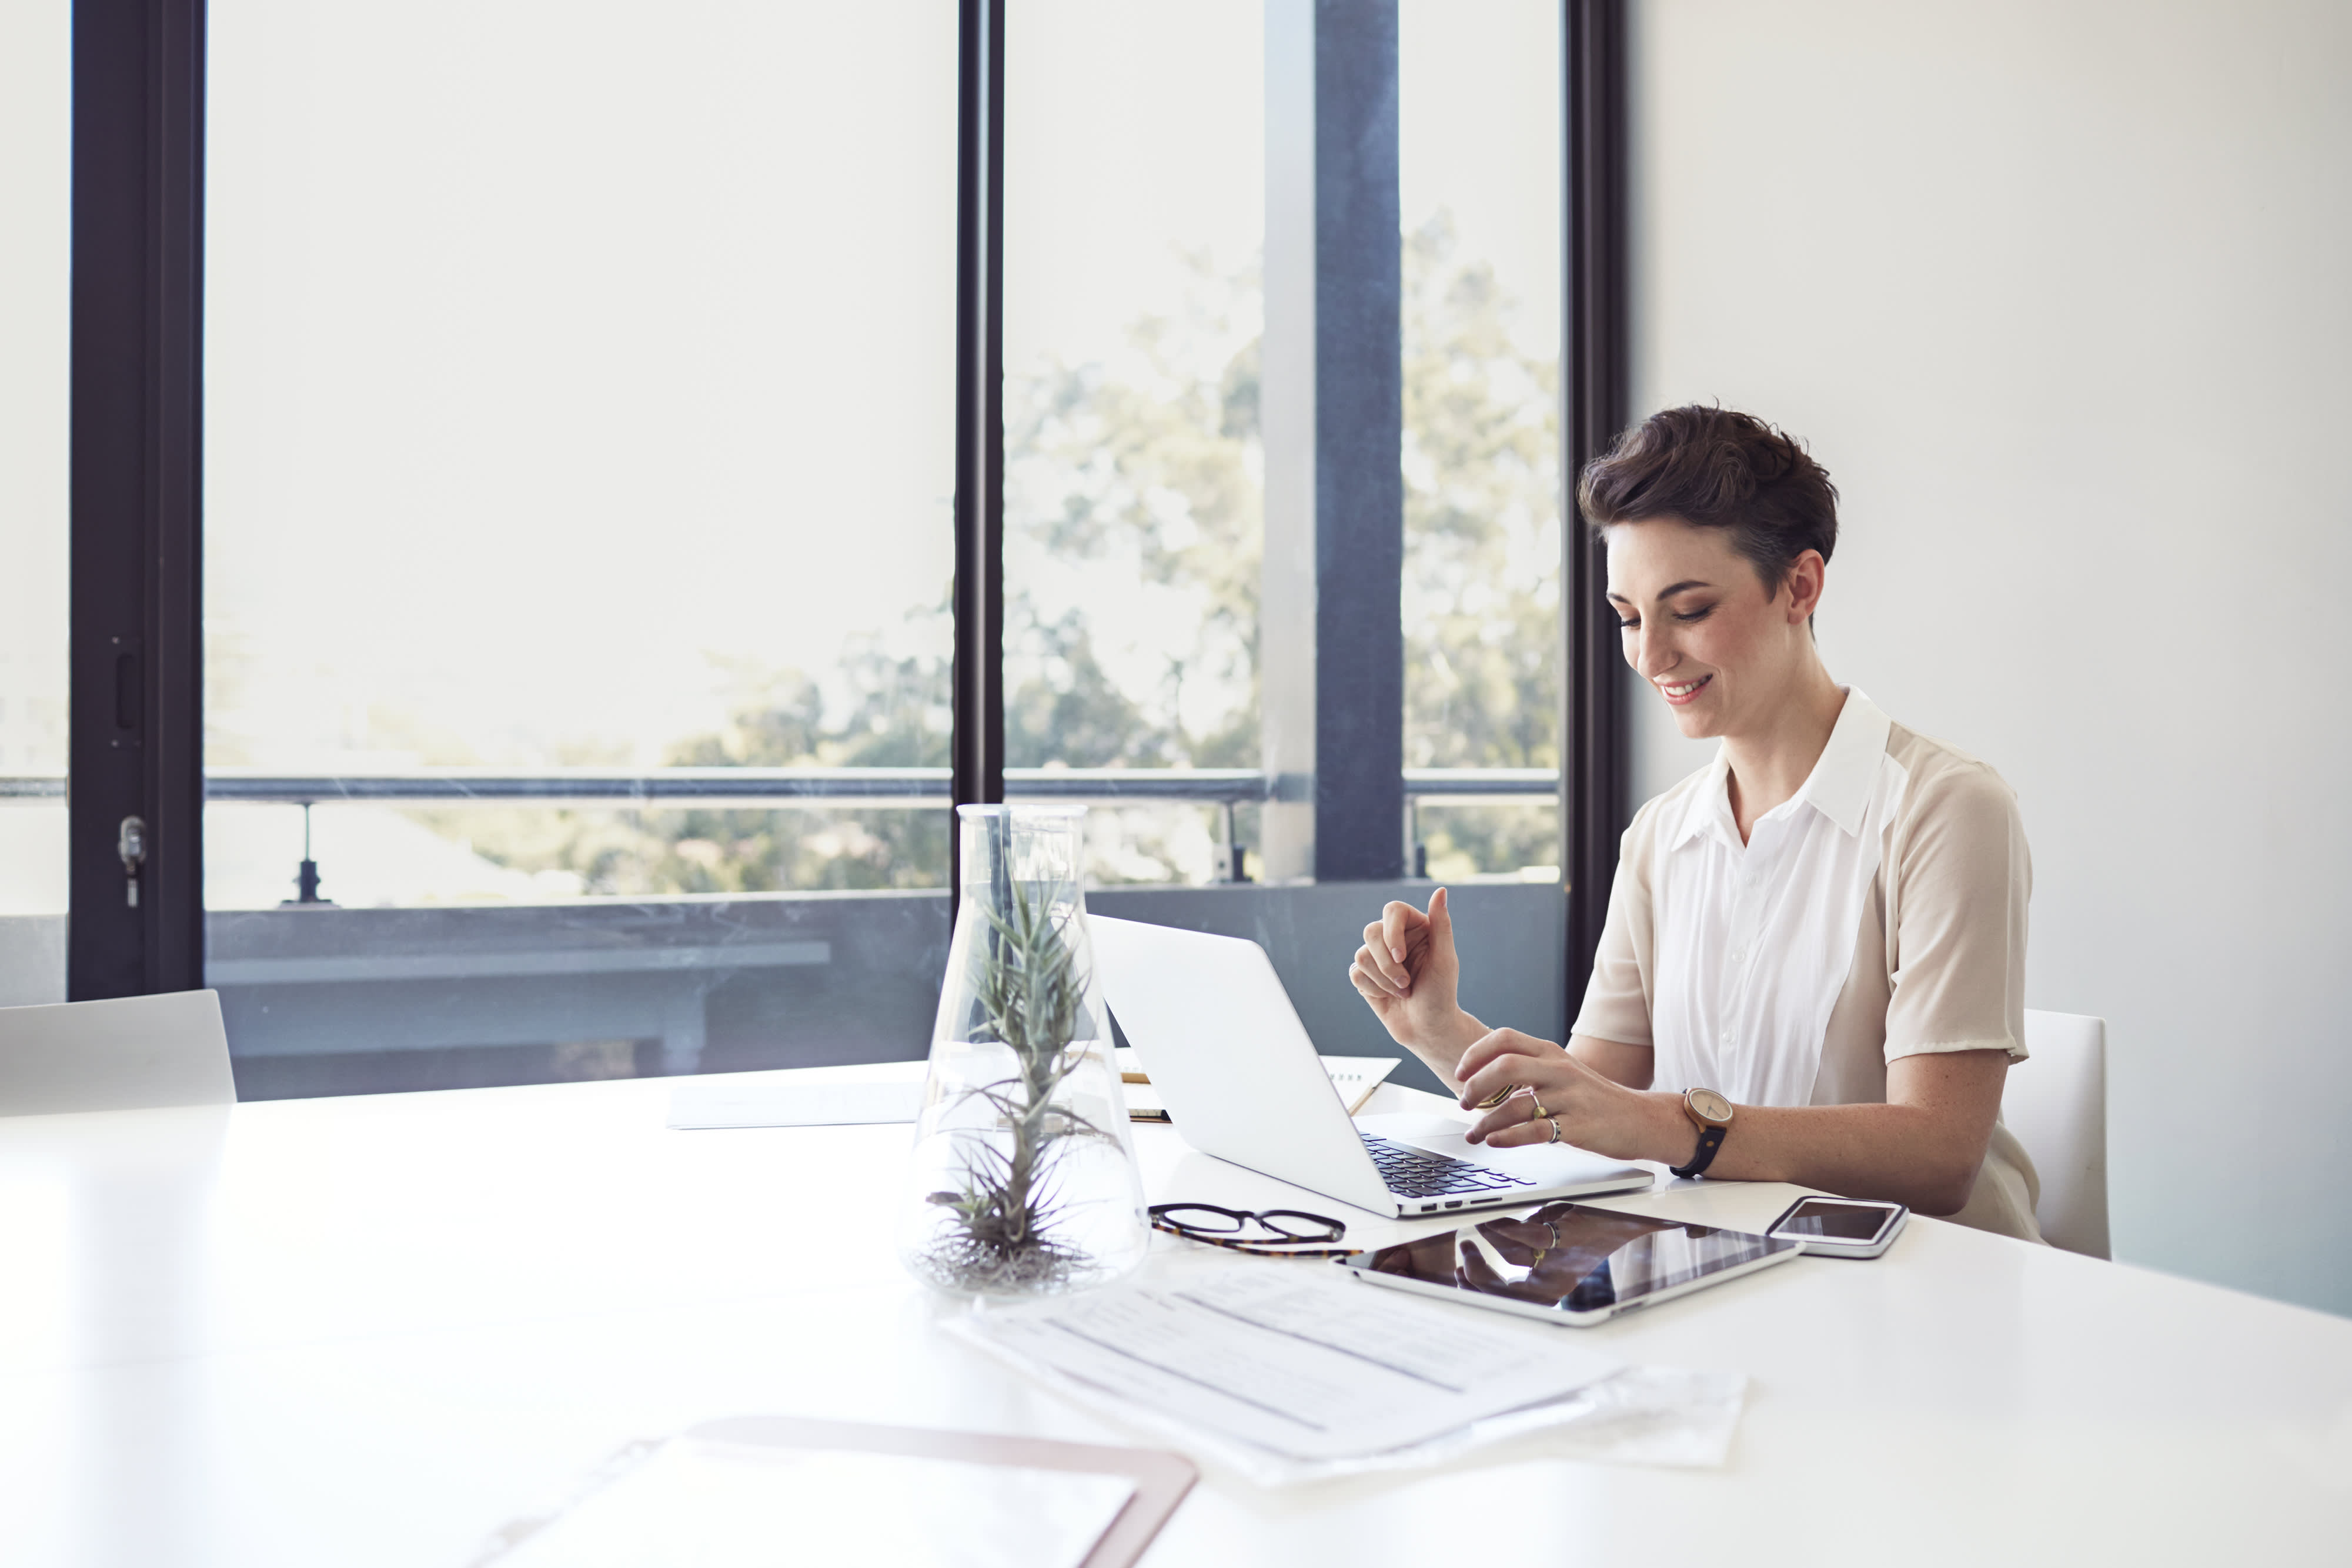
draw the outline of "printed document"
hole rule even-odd
[[[1156,1283],[1129,1283],[1066,1299],[981,1312],[951,1323],[952,1330],[1032,1371],[1076,1381],[1156,1412],[1296,1458],[1325,1458],[1374,1453],[1424,1440],[1492,1415],[1559,1397],[1619,1373],[1624,1364],[1568,1340],[1557,1331],[1330,1278],[1314,1265],[1268,1262],[1259,1267],[1202,1270]]]

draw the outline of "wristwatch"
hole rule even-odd
[[[1733,1120],[1734,1108],[1725,1097],[1711,1089],[1695,1088],[1686,1091],[1682,1098],[1685,1113],[1700,1131],[1696,1149],[1688,1164],[1671,1168],[1671,1175],[1685,1178],[1699,1176],[1706,1171],[1721,1146]]]

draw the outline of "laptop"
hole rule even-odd
[[[1506,1207],[1648,1187],[1653,1172],[1561,1144],[1502,1150],[1470,1145],[1459,1133],[1435,1132],[1433,1119],[1387,1136],[1360,1129],[1351,1119],[1265,950],[1254,942],[1090,915],[1089,930],[1108,1008],[1188,1144],[1206,1154],[1381,1215],[1402,1218]]]

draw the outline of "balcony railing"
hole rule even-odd
[[[261,769],[216,768],[205,776],[207,800],[300,805],[349,802],[442,806],[488,802],[567,805],[728,804],[745,807],[840,804],[876,807],[920,807],[944,801],[951,792],[949,768],[731,768],[628,770],[563,768],[525,774],[488,768],[446,768],[370,775],[292,774]],[[1193,803],[1218,808],[1225,849],[1223,881],[1246,880],[1235,829],[1237,805],[1306,798],[1307,777],[1252,769],[1047,768],[1007,768],[1006,791],[1009,800],[1130,803]],[[1405,769],[1405,844],[1416,844],[1418,806],[1556,798],[1559,776],[1547,768]],[[65,778],[0,776],[0,800],[63,800],[68,789]]]
[[[887,805],[929,805],[950,795],[950,775],[947,768],[853,768],[740,767],[644,770],[556,769],[525,775],[493,769],[448,768],[376,775],[297,775],[254,769],[215,768],[205,775],[207,800],[299,804],[346,801],[448,804],[479,801],[633,803],[657,800],[717,800],[791,805],[813,800]],[[1188,801],[1233,804],[1283,799],[1304,779],[1251,769],[1007,768],[1007,795],[1024,800]],[[1408,798],[1451,800],[1556,795],[1559,775],[1549,769],[1405,769],[1404,785]],[[64,800],[68,781],[62,776],[0,776],[0,799]]]

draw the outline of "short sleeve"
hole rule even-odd
[[[1654,950],[1651,894],[1646,874],[1649,811],[1646,808],[1621,839],[1621,858],[1613,879],[1603,927],[1587,991],[1570,1033],[1639,1047],[1653,1046],[1649,983]]]
[[[1941,771],[1923,783],[1908,810],[1890,879],[1889,993],[1885,1041],[1885,1057],[1995,1048],[2023,1058],[2023,992],[2031,862],[2015,796],[1991,769],[1975,763]]]

